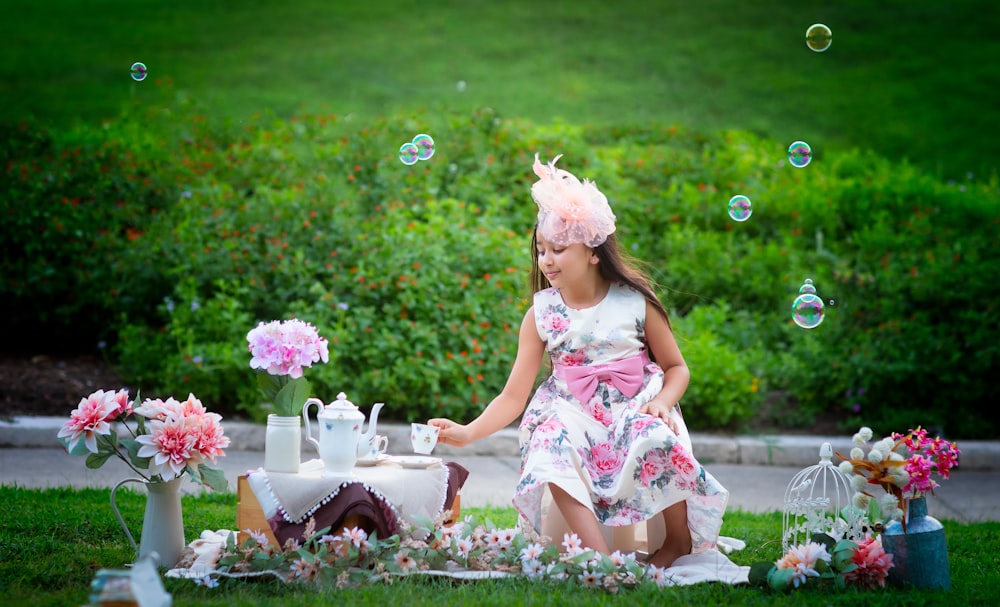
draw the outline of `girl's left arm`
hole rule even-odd
[[[650,303],[646,302],[645,334],[647,343],[657,363],[664,371],[663,389],[656,396],[641,407],[640,412],[658,416],[672,427],[673,423],[669,416],[671,410],[681,399],[689,383],[690,373],[669,325],[666,320]]]

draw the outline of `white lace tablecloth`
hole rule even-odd
[[[261,468],[249,472],[247,476],[250,485],[268,520],[278,513],[289,523],[301,523],[324,504],[336,497],[342,487],[352,483],[362,483],[368,491],[374,494],[391,506],[397,515],[411,524],[416,524],[415,516],[433,519],[445,508],[449,469],[442,464],[424,469],[408,469],[390,461],[367,467],[356,467],[349,475],[324,476],[325,468],[321,460],[314,459],[301,463],[300,472],[295,474],[268,472]]]

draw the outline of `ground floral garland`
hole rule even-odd
[[[248,537],[238,545],[232,532],[217,558],[214,570],[195,582],[214,587],[220,577],[241,577],[270,574],[286,582],[334,584],[340,589],[374,583],[392,583],[396,577],[413,574],[457,571],[520,575],[534,581],[552,583],[572,583],[613,593],[645,584],[670,586],[675,582],[666,569],[639,561],[634,553],[615,552],[607,555],[584,548],[577,534],[565,534],[561,550],[554,544],[544,545],[539,537],[530,537],[518,529],[498,528],[488,521],[475,525],[470,518],[447,526],[442,523],[451,515],[446,512],[436,520],[418,519],[419,524],[405,529],[399,534],[380,539],[358,528],[344,529],[338,534],[330,534],[330,528],[315,530],[313,518],[308,523],[301,542],[291,539],[280,547],[271,545],[265,535],[258,530],[244,530]]]

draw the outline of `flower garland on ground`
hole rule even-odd
[[[70,455],[87,455],[86,466],[96,470],[113,457],[117,457],[142,478],[153,483],[174,480],[186,473],[195,481],[221,492],[228,487],[224,472],[213,465],[229,445],[230,439],[224,435],[220,415],[208,412],[199,400],[191,393],[185,401],[154,399],[147,399],[138,407],[133,406],[137,400],[129,400],[128,389],[115,391],[98,390],[82,400],[56,436]],[[124,438],[119,438],[119,431],[123,432]]]
[[[215,572],[198,581],[202,584],[215,587],[218,577],[270,573],[288,582],[333,583],[339,588],[375,583],[392,583],[395,577],[421,572],[466,570],[524,576],[533,581],[553,583],[572,583],[613,593],[647,584],[672,585],[674,580],[666,569],[640,562],[634,553],[615,552],[607,555],[584,548],[577,534],[566,534],[561,544],[562,550],[554,544],[543,545],[538,537],[531,537],[516,529],[495,527],[489,523],[474,525],[471,518],[446,526],[451,513],[445,512],[434,521],[422,519],[419,526],[404,529],[401,533],[382,539],[375,537],[356,527],[332,535],[329,528],[315,530],[313,518],[308,523],[301,542],[289,539],[283,546],[273,546],[261,531],[245,530],[248,538],[237,545],[234,533],[230,534],[215,563]]]

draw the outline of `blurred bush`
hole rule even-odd
[[[145,393],[197,394],[211,409],[263,418],[244,338],[257,322],[294,316],[315,324],[331,345],[331,361],[307,370],[316,395],[328,401],[341,389],[358,405],[387,402],[384,417],[405,420],[445,414],[468,421],[502,388],[516,351],[516,330],[528,304],[529,243],[535,208],[530,196],[533,156],[567,155],[560,165],[597,182],[619,217],[619,240],[654,275],[693,375],[684,403],[687,422],[694,429],[740,429],[767,403],[779,403],[777,422],[791,428],[833,416],[847,433],[863,423],[883,433],[923,425],[957,438],[997,437],[1000,420],[991,405],[1000,396],[990,374],[998,365],[997,287],[992,279],[1000,212],[997,178],[953,185],[864,151],[818,156],[803,170],[787,165],[782,144],[744,132],[696,133],[671,125],[604,127],[528,123],[484,109],[467,116],[443,112],[385,117],[361,123],[349,116],[313,115],[282,121],[263,116],[238,127],[207,124],[194,109],[133,108],[118,121],[56,134],[29,124],[3,128],[0,311],[12,349],[92,348],[102,340],[119,371]],[[789,306],[807,277],[827,304],[824,323],[809,331],[792,324]],[[435,157],[406,167],[395,156],[400,145],[423,131],[437,142]],[[733,222],[725,209],[735,193],[750,196],[754,212],[747,222]]]

